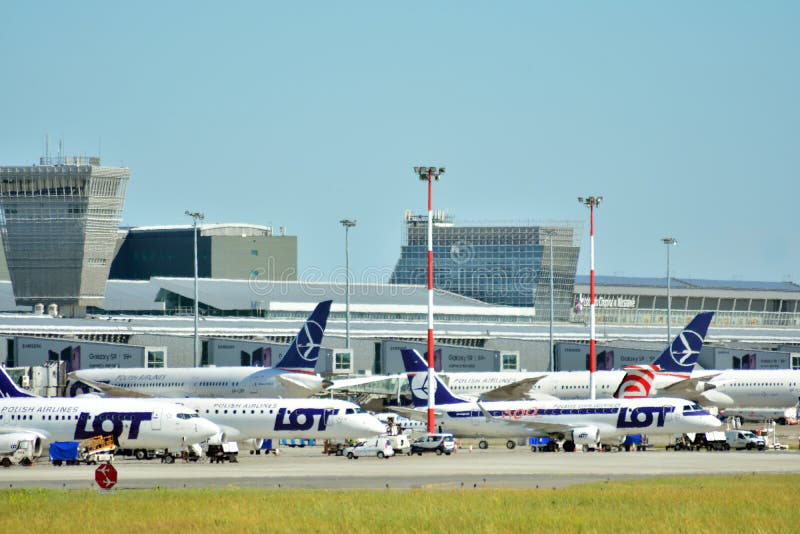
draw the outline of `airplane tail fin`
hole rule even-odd
[[[631,365],[624,368],[627,372],[613,396],[615,398],[641,398],[648,397],[652,388],[656,372],[660,370],[659,365]]]
[[[11,378],[4,367],[0,366],[0,397],[6,397],[10,398],[13,397],[17,398],[24,397],[33,397],[37,396],[21,389]]]
[[[411,349],[402,349],[401,353],[408,378],[414,406],[418,408],[427,406],[429,394],[431,389],[428,383],[428,366],[418,351]],[[447,386],[443,383],[434,371],[433,375],[435,382],[433,389],[434,393],[434,404],[437,406],[442,405],[463,403],[467,401],[454,395]]]
[[[319,303],[314,310],[296,336],[287,351],[276,365],[279,369],[313,374],[319,355],[319,350],[325,330],[332,301],[328,300]]]
[[[715,312],[703,312],[694,317],[690,323],[683,329],[667,348],[653,363],[659,367],[662,372],[677,373],[691,373],[701,349],[711,321]]]

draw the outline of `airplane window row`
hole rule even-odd
[[[560,389],[564,390],[587,389],[587,391],[589,387],[587,383],[587,385],[577,385],[573,386],[567,385],[562,385],[561,384]],[[596,387],[602,389],[607,389],[611,387],[609,385],[601,384],[597,384]],[[541,389],[541,386],[538,387]]]
[[[557,408],[521,410],[519,417],[529,416],[574,415],[611,414],[609,415],[618,414],[619,407],[611,407],[599,408]],[[514,411],[509,412],[501,410],[493,410],[488,412],[495,417],[514,417]],[[484,414],[480,411],[473,411],[471,412],[450,412],[449,415],[465,417],[465,413],[472,417],[480,417]]]
[[[180,387],[184,386],[184,382],[172,382],[170,383],[125,383],[113,384],[117,387],[128,388],[158,387]]]
[[[220,410],[215,408],[214,413],[216,414],[220,414]],[[223,409],[223,414],[228,414],[229,411],[226,408],[224,411]],[[242,410],[242,415],[246,415],[247,414],[247,410]],[[209,409],[206,409],[204,412],[208,414],[211,413]],[[264,414],[265,412],[262,408],[259,412],[260,414]],[[254,410],[250,410],[250,414],[254,414],[257,412]],[[271,408],[269,411],[269,415],[273,414],[273,410]],[[237,414],[237,410],[232,410],[232,414]]]
[[[767,387],[772,386],[785,387],[789,386],[793,387],[796,386],[796,383],[782,384],[784,383],[733,383],[732,386],[735,387]]]

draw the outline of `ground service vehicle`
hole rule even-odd
[[[357,459],[362,456],[375,456],[381,459],[387,459],[395,454],[395,452],[391,445],[391,441],[386,437],[381,437],[364,440],[359,440],[356,445],[345,449],[345,455],[350,459]]]
[[[14,463],[26,466],[30,466],[36,458],[40,456],[42,452],[41,438],[37,437],[33,437],[30,433],[20,432],[0,435],[0,464],[4,467],[9,467]]]
[[[453,435],[449,433],[430,433],[422,436],[411,443],[411,452],[420,455],[427,452],[434,452],[438,455],[444,454],[449,455],[455,451],[455,441]]]
[[[104,462],[111,462],[113,459],[115,447],[113,436],[97,436],[80,441],[53,442],[49,446],[49,454],[51,462],[56,466],[67,465],[77,465],[83,463],[89,465]]]
[[[399,434],[395,435],[391,435],[385,436],[390,442],[391,445],[394,450],[395,454],[402,454],[411,455],[411,443],[408,437],[404,434]]]
[[[208,445],[206,452],[206,456],[210,458],[211,463],[223,463],[226,459],[232,463],[238,463],[238,453],[239,451],[237,442],[233,442],[224,442],[220,444],[212,445]]]
[[[747,430],[730,430],[725,432],[726,441],[731,448],[740,450],[745,449],[750,450],[754,449],[763,450],[766,448],[766,439],[762,436],[758,436],[752,432]]]

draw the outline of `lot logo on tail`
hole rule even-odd
[[[429,377],[427,373],[417,373],[412,376],[410,386],[414,397],[427,400],[429,396]]]
[[[298,334],[296,347],[299,354],[304,360],[311,362],[316,361],[320,355],[318,349],[321,345],[321,341],[325,330],[315,321],[308,320]],[[315,339],[320,340],[315,343]]]
[[[700,351],[699,348],[702,346],[704,338],[697,333],[691,330],[684,330],[675,340],[671,346],[670,351],[673,361],[682,366],[687,365],[687,361],[694,355],[699,355]],[[693,346],[698,348],[693,348]]]

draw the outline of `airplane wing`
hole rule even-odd
[[[529,395],[531,388],[537,383],[545,377],[545,375],[527,378],[494,389],[486,392],[480,395],[480,400],[487,401],[517,400],[526,398],[538,400],[556,400],[556,397],[543,393],[539,394]]]
[[[551,435],[560,435],[568,432],[574,429],[573,425],[558,423],[549,423],[527,419],[523,419],[503,418],[491,415],[480,403],[476,403],[483,413],[487,422],[491,421],[495,421],[517,425],[521,428],[525,428],[531,431],[531,435],[540,435],[544,434]]]
[[[691,378],[680,380],[674,383],[660,389],[659,392],[662,396],[671,396],[693,400],[697,400],[699,396],[706,391],[711,390],[717,386],[707,381],[718,374],[713,374],[701,377]]]
[[[71,373],[68,376],[69,379],[80,382],[102,393],[104,397],[121,397],[144,398],[152,398],[152,395],[123,388],[111,385],[106,383],[93,380],[83,377],[78,377]]]
[[[298,375],[294,373],[286,373],[282,374],[276,375],[277,380],[281,381],[281,384],[291,390],[294,390],[301,394],[311,394],[320,392],[321,389],[309,387],[309,385],[301,380],[297,380],[295,379]],[[320,381],[320,388],[324,387],[322,381]]]
[[[359,392],[369,391],[361,387],[382,382],[390,383],[394,380],[406,380],[405,375],[397,374],[392,375],[379,375],[363,377],[336,379],[328,389],[333,391],[350,392],[348,391]]]

